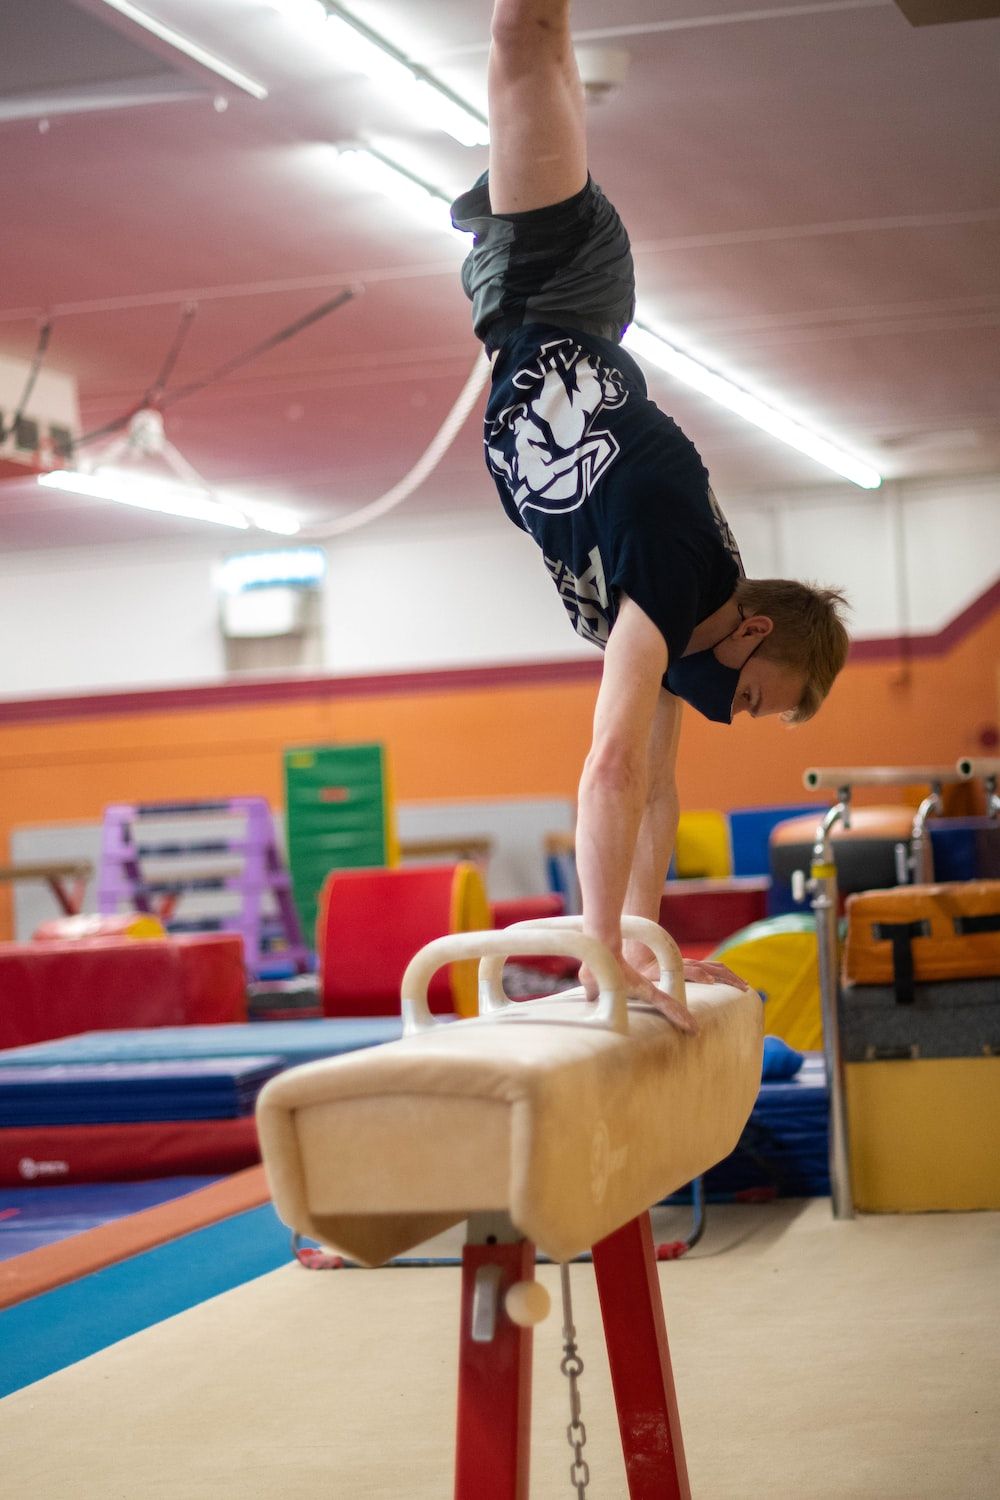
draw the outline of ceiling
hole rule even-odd
[[[85,433],[131,409],[164,365],[186,307],[195,307],[167,391],[197,382],[348,287],[357,293],[343,307],[164,412],[169,439],[210,483],[290,506],[308,528],[339,517],[383,494],[415,464],[453,404],[477,354],[456,272],[463,252],[456,240],[345,175],[331,144],[365,139],[450,194],[469,185],[487,156],[407,120],[389,95],[324,51],[265,0],[139,0],[145,10],[267,88],[262,100],[159,41],[102,0],[5,0],[0,25],[0,185],[8,223],[0,247],[0,355],[31,360],[44,319],[52,320],[45,366],[76,378]],[[716,370],[788,410],[892,477],[1000,473],[1000,19],[913,27],[891,0],[617,0],[575,0],[574,30],[580,45],[628,49],[626,84],[590,110],[591,166],[632,231],[644,321]],[[827,471],[651,371],[651,392],[699,444],[721,500],[830,485]],[[353,13],[483,109],[489,0],[354,0]],[[0,547],[27,549],[204,535],[205,526],[0,481]],[[404,505],[409,516],[487,511],[495,504],[473,415],[435,472]]]

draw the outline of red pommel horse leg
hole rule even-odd
[[[513,1284],[534,1279],[535,1249],[528,1240],[482,1236],[470,1225],[473,1241],[465,1246],[463,1257],[455,1500],[528,1500],[529,1485],[532,1329],[515,1324],[504,1310],[504,1297]],[[618,1416],[630,1500],[691,1500],[649,1218],[645,1213],[593,1246],[593,1259]]]

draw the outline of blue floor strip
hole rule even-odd
[[[0,1312],[0,1396],[7,1395],[182,1311],[291,1262],[289,1231],[281,1224],[270,1203],[207,1227]]]

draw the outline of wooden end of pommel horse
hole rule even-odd
[[[758,1095],[764,1011],[757,993],[719,984],[686,986],[686,998],[700,1031],[684,1036],[651,1006],[628,1002],[617,965],[606,947],[580,932],[577,917],[435,939],[412,959],[402,982],[403,1037],[400,1041],[294,1068],[271,1081],[259,1097],[257,1125],[276,1211],[291,1228],[369,1266],[379,1265],[465,1219],[470,1227],[463,1255],[455,1500],[528,1500],[532,1325],[546,1314],[548,1298],[534,1284],[535,1246],[560,1264],[592,1249],[631,1500],[684,1500],[689,1490],[648,1212],[649,1207],[695,1178],[733,1149]],[[513,952],[574,955],[590,966],[601,992],[589,1003],[581,990],[512,1004],[502,989],[503,960]],[[443,963],[480,957],[479,1017],[441,1023],[427,1009],[427,985]],[[646,943],[660,964],[660,985],[684,1000],[683,962],[674,941],[653,922],[625,917],[622,935]],[[571,1376],[572,1483],[582,1495],[588,1473],[574,1436],[579,1414]]]

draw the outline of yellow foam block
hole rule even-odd
[[[815,920],[811,917],[792,914],[752,924],[726,941],[714,955],[765,997],[765,1026],[768,1034],[777,1036],[796,1049],[808,1051],[822,1050],[823,1042]]]
[[[853,1194],[858,1209],[872,1212],[899,1212],[1000,1210],[1000,1057],[971,1057],[854,1063],[846,1066],[846,1092]]]
[[[454,933],[464,933],[489,928],[491,916],[487,891],[480,869],[470,861],[456,863],[451,890],[450,931]],[[462,1017],[474,1016],[477,1010],[478,964],[476,960],[466,960],[452,964],[450,978],[455,1013]]]
[[[675,868],[679,878],[728,878],[732,872],[728,822],[721,812],[714,810],[695,810],[680,813],[675,843]]]

